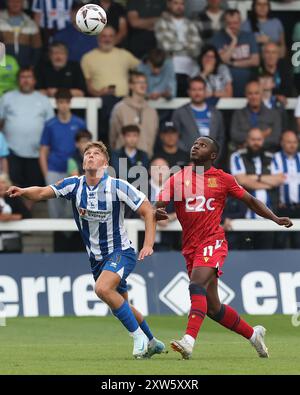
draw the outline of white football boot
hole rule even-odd
[[[145,357],[146,357],[148,350],[148,338],[142,333],[137,335],[136,335],[132,338],[134,338],[134,343],[133,354],[134,358],[138,359],[142,359]]]
[[[266,329],[262,326],[258,325],[253,328],[254,332],[251,338],[250,337],[250,342],[252,345],[256,350],[260,358],[269,358],[268,349],[265,344],[264,339],[266,331]]]
[[[186,339],[184,335],[183,338],[180,340],[172,340],[170,343],[173,350],[174,351],[179,352],[182,356],[183,359],[190,359],[192,354],[193,348],[193,347]]]

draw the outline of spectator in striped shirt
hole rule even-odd
[[[55,32],[65,28],[68,22],[70,22],[70,11],[72,6],[73,0],[33,0],[32,6],[32,10],[34,17],[35,22],[40,26],[42,32],[43,40],[44,45],[47,47],[50,37],[52,37]]]
[[[274,160],[277,171],[282,172],[285,176],[284,182],[280,187],[280,191],[279,206],[277,214],[282,215],[288,214],[292,218],[300,218],[300,164],[299,141],[296,133],[291,130],[287,130],[282,134],[281,141],[281,150],[274,155]],[[278,235],[276,232],[276,248],[295,248],[300,249],[300,232],[278,232]]]
[[[23,0],[7,0],[7,10],[0,12],[0,41],[6,44],[6,54],[14,56],[21,67],[35,66],[38,62],[40,57],[42,44],[38,27],[34,21],[27,15],[23,11]]]

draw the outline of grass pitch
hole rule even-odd
[[[300,327],[291,326],[291,316],[246,316],[250,324],[262,324],[268,329],[266,342],[270,352],[270,359],[260,359],[245,339],[206,319],[203,326],[191,361],[180,360],[180,355],[170,350],[169,341],[182,335],[186,322],[186,317],[162,316],[148,317],[148,321],[155,335],[167,344],[170,353],[154,357],[150,360],[133,360],[131,355],[132,351],[132,340],[114,317],[94,317],[80,318],[76,317],[54,318],[21,318],[7,319],[7,327],[0,327],[0,374],[119,374],[156,374],[161,375],[172,374],[193,375],[204,374],[300,374]]]

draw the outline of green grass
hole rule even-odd
[[[260,323],[268,329],[266,341],[270,352],[270,360],[258,358],[255,351],[246,340],[207,319],[203,326],[191,360],[187,361],[180,360],[179,354],[173,352],[160,356],[155,356],[150,360],[133,360],[131,355],[132,351],[132,340],[114,317],[95,317],[79,318],[75,317],[55,318],[21,318],[7,319],[7,327],[0,327],[0,374],[148,374],[260,374],[300,374],[300,327],[293,327],[289,316],[246,316],[250,324]],[[170,339],[179,337],[185,328],[186,318],[170,316],[152,316],[147,319],[156,335],[168,344]]]

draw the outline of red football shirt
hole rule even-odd
[[[212,167],[207,171],[200,175],[193,171],[191,166],[180,171],[169,178],[166,183],[157,200],[168,203],[170,200],[174,200],[175,210],[183,231],[183,253],[190,253],[198,246],[211,239],[216,240],[225,238],[224,230],[220,225],[222,215],[228,194],[236,198],[241,199],[246,191],[237,182],[233,176],[221,170]]]

